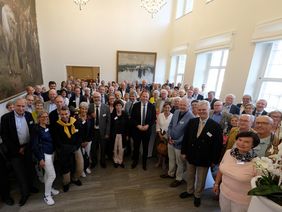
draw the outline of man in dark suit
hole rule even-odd
[[[53,89],[56,90],[56,82],[54,81],[49,81],[48,85],[49,89],[49,90],[41,94],[44,100],[44,102],[50,101],[49,100],[49,91]]]
[[[193,96],[194,99],[197,100],[203,100],[204,99],[203,95],[200,94],[199,91],[200,93],[199,88],[195,87],[193,91],[194,91]]]
[[[91,131],[91,137],[92,142],[91,147],[92,167],[95,167],[98,161],[97,157],[98,153],[99,145],[100,147],[100,164],[102,168],[106,168],[106,164],[105,157],[106,153],[108,153],[109,158],[112,159],[112,154],[113,150],[112,143],[109,142],[110,130],[110,119],[111,119],[109,107],[105,104],[101,104],[101,94],[98,92],[94,92],[93,95],[93,101],[94,103],[89,104],[88,114],[90,115],[91,119],[91,129],[95,129]]]
[[[87,102],[87,100],[82,94],[81,96],[81,91],[80,87],[75,87],[74,93],[69,100],[69,105],[68,105],[71,112],[74,113],[75,113],[76,109],[78,109],[81,102]]]
[[[155,124],[156,118],[156,111],[155,106],[150,103],[149,100],[149,92],[145,90],[143,90],[140,95],[140,102],[138,102],[133,105],[131,116],[131,120],[133,127],[133,132],[132,137],[133,135],[134,144],[133,159],[132,168],[135,168],[137,166],[139,159],[139,150],[141,142],[142,142],[143,154],[142,159],[143,165],[143,169],[147,171],[146,160],[147,162],[148,150],[148,145],[151,133],[151,127]]]
[[[106,104],[108,103],[108,95],[106,93],[105,86],[104,85],[100,85],[98,90],[101,95],[101,103]]]
[[[235,96],[236,95],[231,94],[227,94],[229,95],[226,95],[224,104],[223,105],[223,111],[224,111],[231,114],[235,114],[239,115],[240,113],[240,108],[238,107],[234,104]]]
[[[245,106],[248,104],[251,104],[252,102],[252,97],[250,95],[246,94],[244,94],[242,98],[242,103],[238,103],[236,106],[240,109],[240,114],[243,114],[241,113],[245,110]]]
[[[1,121],[1,130],[3,142],[7,148],[7,155],[11,162],[14,171],[20,186],[21,198],[18,205],[22,206],[25,204],[31,192],[37,193],[39,191],[32,186],[32,181],[35,174],[33,166],[31,149],[30,140],[30,136],[31,132],[34,122],[31,113],[25,111],[26,103],[26,99],[18,99],[15,103],[15,110],[6,114],[2,116]]]
[[[222,130],[219,124],[209,118],[209,113],[210,107],[208,101],[203,100],[198,103],[198,111],[200,117],[192,119],[188,122],[184,136],[183,141],[181,152],[183,158],[186,158],[187,162],[187,191],[180,194],[180,198],[186,198],[194,195],[194,203],[195,207],[199,207],[201,203],[201,195],[204,189],[207,173],[209,168],[219,163],[220,155],[222,147],[223,138],[222,134]],[[195,183],[195,177],[196,179],[196,186]]]
[[[256,107],[254,111],[253,110],[253,115],[256,117],[262,115],[266,115],[268,114],[266,110],[265,112],[265,109],[267,105],[267,101],[264,99],[259,99],[256,103]]]
[[[209,91],[208,94],[208,98],[204,99],[207,100],[210,104],[210,109],[214,109],[214,107],[213,107],[215,102],[219,100],[215,98],[215,91]]]

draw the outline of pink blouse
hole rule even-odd
[[[220,188],[223,195],[227,198],[239,204],[248,205],[250,202],[251,197],[247,195],[248,191],[251,190],[251,180],[256,174],[255,166],[253,161],[249,162],[244,162],[238,161],[230,155],[230,150],[227,150],[222,160],[219,168],[222,174],[222,182]]]

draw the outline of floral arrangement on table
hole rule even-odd
[[[270,155],[269,157],[263,157],[255,159],[255,162],[259,177],[256,182],[256,187],[249,191],[248,194],[249,195],[264,196],[270,199],[278,204],[282,206],[282,145],[280,145],[280,148],[278,153],[274,155]]]

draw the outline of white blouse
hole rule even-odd
[[[166,131],[167,132],[169,124],[172,118],[173,114],[171,112],[170,115],[167,117],[165,117],[164,113],[160,113],[158,116],[157,121],[156,130],[157,132],[162,130],[162,131]]]

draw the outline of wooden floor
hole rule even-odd
[[[82,180],[83,185],[79,187],[72,184],[68,193],[62,192],[59,180],[56,180],[56,184],[60,190],[60,194],[54,197],[56,204],[52,206],[47,206],[43,200],[43,183],[41,186],[41,193],[31,195],[25,206],[21,207],[18,206],[19,196],[17,188],[13,188],[11,194],[15,201],[15,206],[8,206],[0,202],[0,212],[13,211],[30,211],[39,212],[48,211],[57,212],[95,211],[110,212],[114,211],[123,212],[145,212],[156,211],[168,212],[201,211],[216,212],[220,211],[217,200],[213,200],[214,195],[210,189],[205,191],[202,197],[202,204],[199,208],[195,208],[193,204],[193,198],[187,199],[180,199],[179,194],[187,189],[185,183],[176,188],[169,187],[169,184],[174,180],[170,179],[162,179],[158,176],[162,173],[162,169],[153,167],[157,159],[152,158],[148,162],[148,170],[144,172],[140,163],[135,170],[130,168],[131,161],[126,162],[126,169],[114,168],[109,162],[107,168],[103,169],[99,167],[95,169],[92,173]]]

